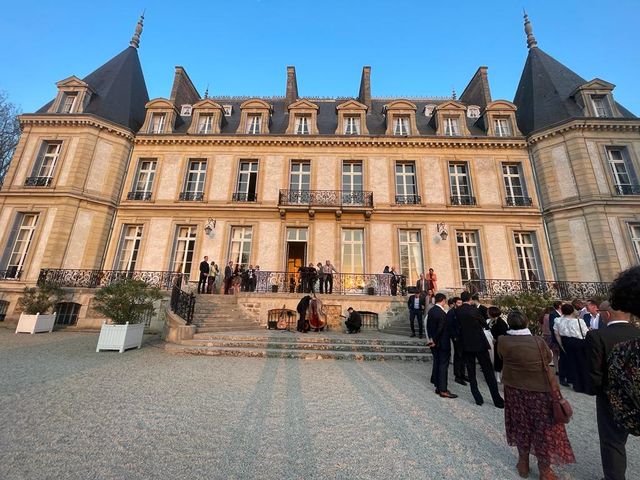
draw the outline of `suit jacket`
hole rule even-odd
[[[233,271],[231,267],[227,265],[225,268],[225,271],[224,276],[225,280],[232,278],[233,274]]]
[[[456,309],[456,315],[460,324],[461,330],[461,335],[463,351],[468,352],[481,352],[489,350],[488,342],[484,332],[484,328],[486,323],[476,306],[466,303]]]
[[[457,318],[456,312],[456,308],[452,307],[447,311],[446,316],[446,326],[448,333],[450,339],[455,342],[459,340],[461,333],[460,323]]]
[[[210,271],[210,267],[208,262],[206,261],[202,261],[200,264],[199,269],[201,274],[209,274]]]
[[[586,336],[587,355],[590,361],[589,372],[595,393],[599,395],[604,395],[608,387],[608,358],[615,345],[622,342],[636,338],[640,338],[640,329],[629,323],[616,323],[603,328],[589,331]]]
[[[425,291],[425,293],[428,289],[428,281],[426,280],[418,279],[417,284],[416,282],[416,287],[419,293],[420,292]]]
[[[420,296],[421,295],[416,294],[410,295],[407,303],[410,310],[414,309],[414,300],[416,296],[417,295],[419,296],[419,303],[421,312],[422,311],[424,311],[426,306],[426,300],[424,296]]]
[[[428,337],[434,341],[436,345],[435,349],[444,350],[450,350],[451,346],[450,341],[449,330],[447,327],[447,315],[445,311],[437,305],[434,305],[429,311],[427,318],[427,331]]]
[[[591,315],[590,313],[586,313],[583,317],[583,319],[585,323],[588,328],[591,328]],[[601,329],[605,327],[605,325],[601,318],[598,322],[598,328],[596,329]]]
[[[481,304],[480,303],[477,307],[479,312],[486,321],[489,317],[488,313],[488,309],[485,305]]]

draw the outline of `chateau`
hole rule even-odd
[[[42,269],[182,272],[197,280],[198,264],[205,255],[223,267],[228,262],[260,266],[261,271],[288,272],[329,259],[340,273],[380,273],[391,265],[413,285],[421,272],[434,268],[441,288],[461,288],[469,281],[484,279],[543,281],[610,282],[618,271],[640,261],[640,120],[615,100],[613,83],[597,78],[587,81],[540,49],[525,15],[528,55],[514,100],[492,99],[487,67],[480,67],[458,98],[379,98],[372,95],[372,70],[363,66],[361,81],[350,98],[299,98],[295,67],[287,67],[284,97],[220,97],[199,94],[184,68],[176,67],[169,98],[149,99],[138,52],[142,19],[129,47],[82,79],[74,76],[59,80],[54,98],[35,113],[21,115],[22,135],[0,193],[0,294],[11,316],[23,286],[36,284]]]

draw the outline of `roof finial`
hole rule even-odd
[[[455,87],[452,87],[452,97],[451,95],[452,100],[456,100],[457,99],[457,95],[456,92]]]
[[[537,41],[532,31],[532,26],[528,16],[525,10],[523,8],[524,16],[524,24],[525,32],[527,36],[527,45],[529,49],[534,48],[532,47],[537,47]]]
[[[207,86],[204,93],[204,98],[207,99],[209,98],[209,85],[207,85]]]
[[[144,16],[145,10],[140,17],[136,27],[135,32],[130,42],[130,46],[131,46],[135,48],[139,48],[140,38],[142,32],[143,26]]]

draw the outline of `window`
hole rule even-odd
[[[198,117],[198,134],[211,134],[213,130],[213,114],[200,114]]]
[[[459,127],[458,118],[452,117],[444,117],[445,127],[445,135],[450,136],[456,136],[460,135]]]
[[[74,113],[76,109],[76,102],[78,98],[78,92],[67,92],[63,94],[62,101],[60,105],[59,112],[65,114]]]
[[[175,235],[173,252],[171,264],[171,271],[177,273],[190,274],[192,266],[193,260],[196,236],[196,226],[177,226]]]
[[[415,174],[415,165],[412,163],[396,163],[396,204],[420,204],[420,198],[417,194],[417,190]]]
[[[344,135],[356,135],[360,134],[360,116],[345,116],[344,119],[345,128],[344,129]]]
[[[310,134],[309,127],[309,118],[310,117],[306,116],[299,115],[295,117],[295,134],[302,135],[306,135]]]
[[[134,271],[138,256],[140,245],[142,239],[143,225],[129,225],[125,224],[123,226],[114,268],[115,270]]]
[[[310,163],[303,161],[293,161],[291,164],[289,189],[295,191],[309,191],[310,187]]]
[[[622,195],[633,195],[640,194],[640,190],[634,168],[629,158],[625,148],[614,147],[605,149],[608,158],[608,162],[612,172],[615,189],[617,194]]]
[[[594,112],[596,117],[611,117],[611,111],[606,96],[602,95],[592,95],[591,98],[592,103]]]
[[[261,114],[251,114],[247,116],[247,134],[254,134],[256,135],[261,133]]]
[[[199,201],[203,200],[203,196],[206,174],[207,160],[198,159],[194,160],[192,158],[189,163],[183,191],[180,195],[180,200],[192,200]]]
[[[393,135],[410,135],[409,120],[409,116],[394,116],[393,120],[394,124]]]
[[[541,274],[538,250],[534,232],[514,232],[514,238],[518,265],[520,272],[521,280],[528,281],[536,281],[541,280]]]
[[[469,106],[467,109],[467,117],[470,118],[479,118],[480,116],[480,108],[476,106]]]
[[[149,133],[158,134],[164,132],[166,115],[163,113],[153,113],[150,124]]]
[[[240,163],[237,187],[237,191],[234,195],[233,200],[242,202],[253,201],[257,200],[256,190],[257,188],[258,162],[251,160],[245,160],[240,162]]]
[[[239,264],[240,266],[245,267],[249,264],[250,260],[252,241],[252,227],[232,227],[231,234],[229,252],[230,250],[229,260],[235,264]]]
[[[40,152],[36,161],[32,172],[32,176],[26,179],[25,185],[30,186],[49,186],[53,178],[54,171],[59,158],[62,144],[61,142],[53,142],[45,141],[42,145]]]
[[[428,117],[433,115],[433,111],[435,109],[436,105],[430,104],[424,106],[424,115]]]
[[[14,225],[8,239],[7,248],[3,257],[0,274],[0,278],[11,279],[19,279],[24,266],[29,248],[33,238],[38,218],[38,214],[26,213],[20,213],[16,218]]]
[[[149,200],[151,196],[156,167],[156,159],[140,159],[138,165],[133,187],[132,192],[129,193],[128,198],[130,200]]]
[[[494,118],[494,128],[496,136],[503,137],[507,137],[512,135],[511,127],[510,124],[509,119],[505,118]]]
[[[424,272],[421,239],[421,234],[419,230],[399,230],[399,237],[400,259],[400,273],[406,277],[407,281],[407,285],[415,285],[419,277],[420,273]]]
[[[224,116],[231,116],[233,112],[233,106],[231,105],[224,105],[223,108],[224,112]]]
[[[463,282],[471,280],[477,280],[483,278],[480,250],[477,238],[477,231],[456,231],[456,237],[461,278]]]
[[[471,186],[466,163],[449,163],[450,196],[451,204],[454,205],[475,205],[475,199],[471,194]]]
[[[363,167],[362,162],[344,161],[342,167],[342,203],[348,205],[362,205],[364,201],[363,192]]]
[[[640,263],[640,224],[629,224],[631,239],[633,247],[636,257],[636,261]]]
[[[192,105],[186,104],[185,104],[181,106],[181,111],[180,115],[183,116],[191,116],[192,114]]]
[[[364,231],[361,229],[342,229],[342,257],[341,270],[346,273],[353,273],[360,274],[364,273]]]
[[[72,302],[61,302],[57,303],[55,307],[56,317],[55,323],[58,325],[62,325],[67,326],[76,324],[80,312],[81,304],[76,303]]]
[[[506,206],[530,206],[532,203],[526,192],[524,181],[520,164],[502,164],[503,179],[506,193]]]

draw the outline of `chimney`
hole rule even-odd
[[[287,69],[286,99],[286,104],[287,106],[293,103],[298,100],[298,91],[296,75],[295,68],[294,66],[288,66]]]
[[[371,106],[371,89],[370,78],[371,66],[364,66],[362,70],[362,74],[358,98],[359,102],[367,106],[370,112]]]

